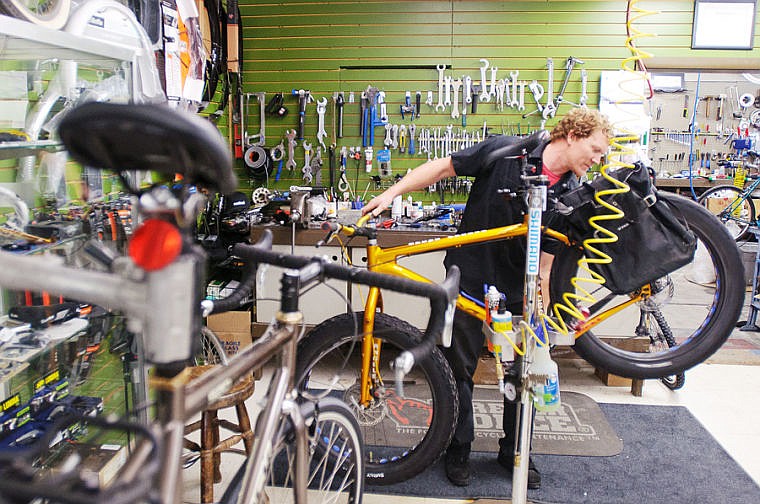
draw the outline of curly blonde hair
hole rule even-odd
[[[613,132],[613,128],[607,117],[602,114],[597,110],[583,107],[578,107],[570,110],[551,131],[550,140],[566,138],[571,131],[579,138],[587,138],[599,129],[610,138]]]

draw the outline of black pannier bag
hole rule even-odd
[[[588,263],[589,268],[606,279],[604,286],[616,294],[627,294],[691,262],[694,257],[697,241],[695,235],[676,218],[671,207],[661,198],[653,185],[647,168],[642,163],[636,163],[634,168],[623,167],[608,171],[607,175],[626,183],[630,188],[628,192],[604,195],[600,197],[625,214],[618,219],[596,220],[595,224],[608,230],[619,238],[615,242],[591,244],[597,249],[611,258],[612,262],[608,264]],[[597,230],[588,222],[594,215],[610,215],[611,211],[598,203],[594,197],[598,191],[617,188],[613,183],[599,175],[596,179],[560,196],[555,209],[568,222],[568,236],[581,243],[588,238],[607,238],[607,234]],[[585,251],[586,257],[590,259],[600,258],[594,251]]]

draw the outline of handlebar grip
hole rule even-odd
[[[331,232],[336,232],[340,230],[341,226],[341,225],[336,222],[332,221],[324,221],[321,226],[321,230]]]

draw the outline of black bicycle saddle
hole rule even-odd
[[[59,134],[71,157],[83,165],[120,172],[139,170],[148,170],[170,175],[181,174],[187,183],[200,185],[208,189],[226,193],[237,189],[237,180],[233,171],[231,153],[223,137],[214,125],[197,115],[156,104],[119,104],[100,102],[90,102],[75,108],[65,115],[59,126]]]

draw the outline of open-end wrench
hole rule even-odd
[[[546,100],[546,104],[543,109],[542,116],[545,120],[554,116],[556,112],[556,107],[554,103],[553,91],[554,81],[554,66],[552,58],[547,58],[547,62],[546,66],[547,70],[547,85],[545,89]]]
[[[384,124],[388,122],[387,108],[385,100],[385,91],[379,91],[377,94],[377,104],[379,107],[379,118],[380,122]]]
[[[462,87],[462,82],[461,78],[457,78],[453,83],[453,101],[452,106],[451,117],[455,119],[459,117],[459,94]]]
[[[470,104],[472,100],[472,95],[471,97],[472,90],[471,85],[472,87],[472,81],[471,76],[467,75],[463,77],[464,91],[463,90],[464,100],[463,98],[464,103]]]
[[[325,114],[326,110],[327,98],[323,97],[317,101],[316,106],[318,117],[318,127],[317,138],[322,148],[326,148],[324,143],[324,139],[327,135],[325,128]]]
[[[296,129],[286,130],[286,138],[288,142],[288,159],[286,163],[286,168],[292,172],[296,168],[297,164],[295,158],[294,150],[297,143],[295,139],[297,135]]]
[[[491,66],[491,77],[489,93],[490,96],[495,98],[496,96],[496,74],[499,68]]]
[[[452,103],[451,98],[451,94],[452,84],[453,78],[450,76],[446,76],[444,82],[444,96],[445,94],[444,105],[446,107],[451,106]]]
[[[396,124],[394,124],[391,129],[391,148],[394,149],[398,148],[398,138],[399,126]]]
[[[386,133],[385,134],[384,142],[385,147],[390,147],[392,144],[392,128],[393,126],[389,123],[388,122],[385,126]]]
[[[507,87],[504,79],[499,79],[496,84],[496,98],[495,96],[496,101],[497,109],[502,111],[504,107],[504,101],[505,91]]]
[[[486,76],[486,70],[489,66],[489,63],[487,59],[480,59],[480,61],[483,65],[480,70],[481,76],[481,93],[479,97],[480,101],[486,101],[486,102],[490,100],[490,93],[488,92],[488,88]]]
[[[586,107],[588,98],[587,91],[587,72],[584,67],[581,71],[581,96],[579,100],[579,107]]]
[[[303,168],[302,166],[303,179],[307,184],[311,183],[312,179],[311,156],[311,150],[312,146],[304,140],[302,144],[305,152],[304,158],[305,162]]]
[[[437,69],[439,74],[438,85],[438,103],[435,107],[435,111],[444,111],[445,107],[443,102],[444,82],[445,77],[444,72],[446,68],[446,65],[437,65]],[[432,105],[432,100],[429,99],[429,104]],[[428,96],[430,97],[430,93]]]
[[[519,105],[518,98],[517,79],[519,74],[519,70],[514,71],[510,71],[511,83],[512,85],[510,106],[513,108],[517,108]]]
[[[520,93],[519,98],[518,111],[524,111],[525,109],[524,99],[525,97],[525,90],[526,82],[524,81],[520,81],[519,84]]]

